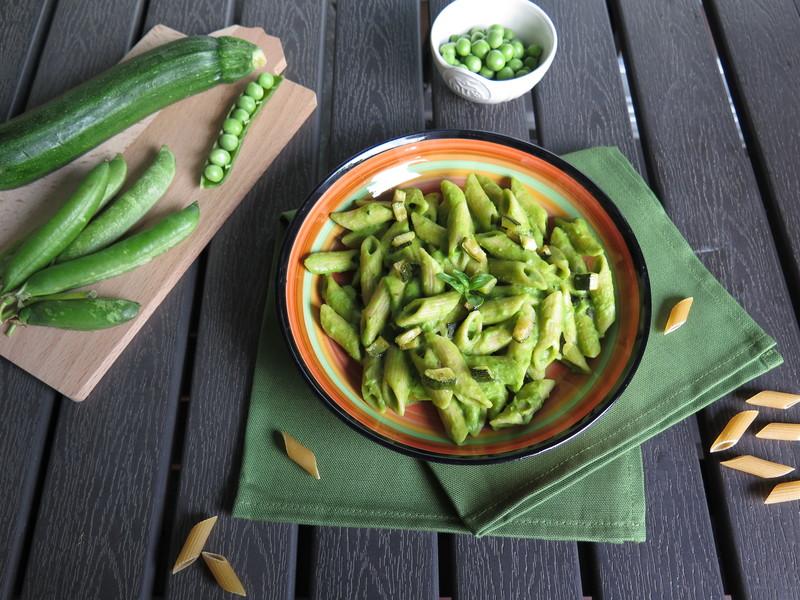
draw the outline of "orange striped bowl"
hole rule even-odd
[[[539,147],[497,134],[466,131],[430,131],[393,139],[365,150],[335,169],[308,198],[294,218],[283,246],[279,271],[278,304],[280,321],[291,351],[305,379],[332,411],[356,430],[387,447],[426,460],[456,463],[498,462],[540,453],[580,433],[602,414],[623,391],[638,365],[646,342],[650,311],[649,285],[643,255],[629,226],[612,202],[585,176],[556,156]],[[389,194],[396,186],[417,186],[425,192],[436,190],[444,177],[461,185],[469,172],[478,172],[499,181],[512,175],[524,183],[552,216],[583,217],[602,241],[610,261],[615,285],[618,321],[606,334],[601,355],[591,361],[591,375],[575,374],[556,362],[546,374],[557,381],[556,389],[529,425],[495,431],[488,428],[459,447],[449,441],[432,406],[424,402],[409,406],[402,418],[388,410],[381,415],[360,398],[361,367],[324,333],[319,323],[319,277],[305,272],[301,260],[312,251],[336,249],[342,230],[329,219],[329,213],[350,208],[356,198]]]

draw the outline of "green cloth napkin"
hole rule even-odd
[[[629,386],[609,411],[583,434],[538,457],[498,465],[470,466],[425,463],[388,450],[359,435],[334,417],[312,394],[293,365],[275,317],[274,290],[269,293],[254,379],[239,491],[233,514],[242,518],[323,525],[420,529],[510,536],[612,542],[643,540],[645,506],[640,444],[747,381],[782,363],[774,343],[705,269],[664,212],[654,195],[616,148],[597,148],[564,157],[598,184],[619,207],[639,240],[649,269],[653,306],[650,338],[642,361]],[[316,453],[322,478],[316,481],[286,458],[279,431],[284,429]],[[666,337],[661,333],[667,313],[677,299],[690,296],[695,299],[689,324]]]

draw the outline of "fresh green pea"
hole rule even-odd
[[[520,40],[516,39],[510,42],[514,50],[514,58],[521,59],[524,57],[525,52],[525,48],[523,44]]]
[[[264,72],[259,75],[258,80],[258,84],[266,90],[271,89],[275,84],[275,79],[274,75],[270,73]]]
[[[116,326],[131,320],[138,315],[140,307],[138,303],[123,299],[101,298],[81,298],[70,300],[45,300],[31,305],[22,309],[19,314],[18,320],[21,325],[41,326],[83,331],[90,331],[103,329]]]
[[[460,36],[457,34],[452,34],[449,38],[449,42],[453,43],[457,42]]]
[[[232,119],[238,120],[241,124],[247,123],[250,119],[250,115],[244,110],[240,108],[236,108],[231,114]]]
[[[528,67],[524,67],[515,72],[515,77],[517,78],[521,77],[530,73],[531,71]]]
[[[471,47],[471,43],[469,38],[465,37],[460,37],[455,45],[457,55],[462,57],[466,56],[470,54]]]
[[[237,100],[237,106],[245,111],[249,114],[251,114],[255,111],[256,103],[254,99],[249,96],[245,95],[241,95]]]
[[[452,66],[458,66],[460,63],[458,59],[455,55],[456,54],[451,54],[447,53],[449,54],[443,55],[443,57],[444,61],[448,64]]]
[[[512,58],[509,62],[508,60],[507,66],[513,70],[515,72],[524,67],[523,63],[520,59],[516,58]]]
[[[230,153],[222,148],[218,148],[213,150],[212,150],[209,156],[209,161],[213,164],[218,166],[223,167],[229,164],[231,159]]]
[[[479,26],[473,26],[469,31],[470,34],[479,33],[483,33],[483,28]]]
[[[492,50],[485,56],[484,64],[490,69],[496,72],[501,70],[505,65],[505,59],[502,53],[498,50]]]
[[[439,48],[440,54],[443,56],[448,53],[456,54],[456,47],[455,43],[448,42],[443,44]]]
[[[525,52],[526,56],[537,58],[542,55],[542,47],[537,44],[532,44],[528,46]]]
[[[538,65],[538,59],[534,57],[530,56],[526,56],[523,62],[525,67],[526,67],[532,70],[536,68]]]
[[[506,80],[514,78],[514,71],[510,67],[506,66],[496,73],[496,80]]]
[[[486,34],[482,31],[477,31],[479,32],[472,33],[470,36],[470,40],[474,43],[474,42],[485,38]]]
[[[495,78],[494,77],[494,71],[485,66],[480,69],[479,74],[486,78],[491,79]]]
[[[257,82],[251,82],[246,85],[245,94],[255,100],[261,100],[264,95],[264,90]]]
[[[504,31],[503,38],[505,41],[509,41],[513,39],[515,36],[514,31],[509,28],[505,28]]]
[[[477,56],[469,55],[464,58],[464,64],[470,72],[476,73],[480,71],[482,67],[482,62]]]
[[[491,49],[491,48],[487,41],[483,39],[477,41],[472,43],[471,50],[471,54],[482,60],[484,59]]]
[[[506,62],[510,61],[514,56],[514,50],[512,45],[508,43],[503,43],[498,49],[503,55]]]
[[[504,33],[505,29],[503,25],[497,24],[492,24],[488,29],[489,32],[496,31],[500,32],[502,34]]]
[[[503,41],[503,37],[502,33],[496,30],[491,30],[486,39],[490,47],[493,49],[499,48]]]
[[[239,146],[239,141],[237,137],[233,135],[229,134],[223,134],[219,137],[218,142],[219,146],[225,150],[229,151],[229,152],[234,150]]]
[[[224,175],[222,168],[217,165],[210,164],[203,170],[204,177],[210,181],[215,183],[221,181]]]
[[[237,120],[232,118],[228,118],[223,122],[222,129],[224,133],[227,133],[235,136],[239,136],[243,130],[243,126],[241,122]]]

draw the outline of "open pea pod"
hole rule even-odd
[[[205,188],[210,188],[218,186],[225,182],[229,175],[250,125],[282,81],[282,76],[263,73],[257,79],[250,82],[243,93],[239,96],[227,113],[218,136],[211,149],[200,178],[200,187]]]

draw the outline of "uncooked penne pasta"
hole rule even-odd
[[[732,417],[712,445],[710,451],[712,453],[726,450],[734,446],[759,414],[757,410],[741,411]]]
[[[316,458],[313,452],[304,446],[288,433],[281,431],[288,457],[316,479],[319,480],[320,476],[317,465]]]
[[[785,475],[793,471],[794,467],[789,466],[762,459],[751,455],[742,455],[726,461],[721,461],[720,464],[729,468],[744,472],[762,478],[773,478]]]
[[[800,500],[800,481],[792,481],[781,483],[776,485],[765,500],[764,504],[772,504],[796,500]]]
[[[800,424],[786,423],[770,423],[756,433],[756,437],[764,439],[791,441],[800,441]]]
[[[687,321],[690,310],[693,303],[693,297],[689,297],[680,301],[674,305],[666,322],[664,331],[665,335],[670,333],[678,329]]]
[[[761,391],[745,401],[752,405],[781,409],[789,409],[800,401],[800,394],[796,394],[773,391]]]
[[[213,529],[218,517],[214,516],[200,522],[193,526],[177,558],[174,566],[172,570],[173,575],[194,563],[200,556],[204,546]]]
[[[202,556],[206,564],[220,587],[225,591],[242,596],[246,596],[246,592],[240,580],[236,574],[233,568],[225,557],[221,555],[203,551]]]

